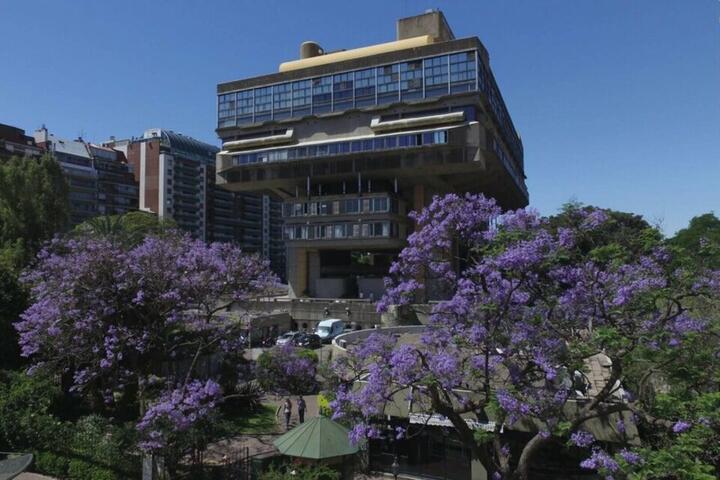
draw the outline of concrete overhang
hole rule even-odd
[[[231,141],[223,143],[223,150],[219,154],[224,155],[232,153],[231,151],[237,151],[255,147],[260,147],[270,145],[274,145],[288,143],[292,141],[294,133],[294,129],[290,128],[285,133],[278,135],[274,135]]]
[[[461,111],[442,114],[417,117],[405,118],[396,120],[382,121],[380,116],[372,118],[370,126],[374,131],[380,132],[402,130],[432,125],[438,125],[461,122],[465,120],[465,113]]]

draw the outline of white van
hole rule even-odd
[[[315,332],[320,338],[323,343],[329,343],[337,336],[344,332],[345,325],[342,319],[326,319],[318,323]]]

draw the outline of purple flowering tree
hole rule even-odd
[[[288,343],[262,353],[258,358],[255,372],[257,380],[266,391],[281,395],[303,395],[315,393],[317,386],[316,378],[318,361],[318,357],[312,350],[300,348]]]
[[[385,296],[378,305],[381,311],[396,305],[411,305],[418,300],[442,292],[445,298],[433,304],[426,331],[417,341],[398,343],[396,338],[378,333],[337,362],[337,372],[346,380],[333,405],[337,417],[345,417],[354,424],[353,439],[380,435],[375,419],[382,417],[387,402],[412,400],[414,411],[440,414],[449,420],[462,441],[496,478],[529,478],[539,451],[560,441],[588,450],[588,457],[580,466],[611,475],[641,463],[636,451],[626,449],[616,453],[606,451],[585,428],[592,419],[618,419],[618,431],[623,433],[626,419],[651,423],[670,432],[680,419],[654,417],[646,399],[632,395],[664,367],[653,352],[680,351],[685,343],[707,331],[707,322],[692,309],[694,299],[718,296],[720,275],[708,271],[690,276],[676,265],[667,250],[656,244],[641,251],[623,251],[621,246],[603,243],[610,217],[606,210],[577,209],[572,222],[550,222],[529,209],[503,213],[494,201],[478,195],[436,197],[424,211],[412,215],[417,227],[390,272]],[[530,432],[522,442],[509,443],[503,432],[524,425]],[[601,363],[604,377],[589,375],[592,362]],[[485,424],[487,429],[474,429],[468,417]]]
[[[56,239],[40,252],[35,265],[25,273],[24,280],[31,288],[32,303],[17,324],[22,354],[32,362],[31,370],[44,369],[69,379],[71,389],[110,406],[119,402],[138,404],[141,418],[138,427],[143,437],[140,447],[152,453],[161,450],[180,434],[207,417],[221,398],[220,388],[211,380],[199,382],[198,366],[211,355],[236,351],[241,345],[240,325],[222,315],[227,306],[237,302],[245,302],[267,293],[277,281],[265,262],[228,244],[206,244],[175,231],[157,236],[149,236],[134,246],[108,238],[84,236],[68,239]]]

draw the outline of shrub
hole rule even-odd
[[[69,460],[67,457],[52,452],[44,451],[34,453],[35,469],[42,473],[53,477],[62,478],[67,476]]]

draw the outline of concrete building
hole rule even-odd
[[[81,139],[71,140],[63,139],[49,133],[46,127],[42,127],[34,132],[34,140],[41,149],[50,153],[61,166],[69,187],[70,221],[72,226],[99,215],[121,214],[137,209],[138,190],[130,168],[122,152],[113,150],[90,144]]]
[[[327,53],[315,42],[302,43],[299,59],[282,63],[276,73],[218,84],[218,114],[217,133],[224,143],[216,158],[219,183],[229,191],[262,193],[283,200],[283,236],[287,244],[287,279],[292,297],[377,298],[383,293],[382,279],[412,230],[406,214],[427,205],[435,194],[454,192],[481,192],[496,198],[505,209],[528,205],[522,146],[491,70],[488,53],[477,37],[456,39],[442,13],[435,11],[397,21],[397,40],[379,45]]]
[[[174,220],[180,228],[205,241],[216,241],[238,243],[245,251],[261,253],[272,262],[276,269],[284,269],[284,255],[277,255],[277,249],[273,250],[270,234],[276,227],[279,239],[280,204],[258,195],[237,193],[224,189],[217,188],[215,159],[219,149],[214,146],[170,130],[154,128],[146,130],[142,137],[122,140],[111,139],[103,145],[125,153],[139,184],[139,208]]]
[[[0,124],[0,160],[6,160],[13,156],[26,157],[38,157],[43,154],[43,150],[37,146],[33,137],[26,135],[24,130],[10,125]]]

